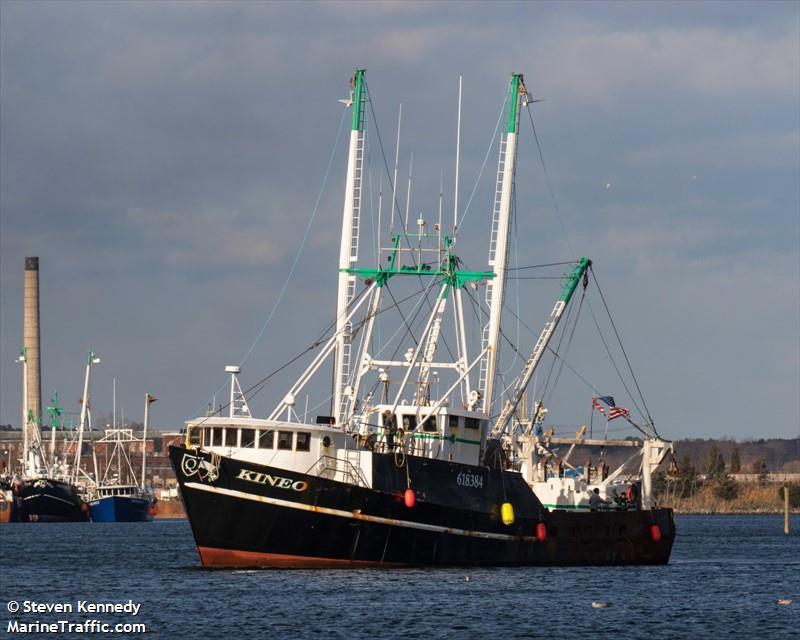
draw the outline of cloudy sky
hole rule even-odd
[[[403,104],[400,181],[404,189],[414,152],[412,208],[436,216],[440,179],[444,179],[444,210],[452,211],[458,75],[464,78],[461,209],[475,189],[458,247],[468,266],[483,270],[497,150],[481,172],[511,71],[522,71],[537,102],[532,108],[546,169],[542,167],[526,113],[521,126],[513,265],[524,266],[590,256],[651,413],[665,437],[797,437],[800,431],[800,4],[787,3],[332,3],[105,3],[0,2],[0,424],[20,421],[21,371],[13,361],[22,343],[22,282],[25,255],[41,257],[43,397],[58,389],[68,411],[77,412],[86,349],[101,355],[92,388],[94,413],[110,412],[114,378],[119,412],[140,421],[145,391],[160,397],[152,412],[155,428],[176,428],[224,390],[223,365],[244,362],[243,386],[259,380],[308,345],[333,316],[346,137],[337,137],[352,69],[365,66],[375,120],[370,127],[369,216],[374,217],[383,164],[378,133],[391,166],[399,103]],[[537,332],[559,292],[551,280],[515,286],[507,301]],[[568,362],[601,390],[625,398],[620,384],[583,359],[605,359],[598,338],[578,338]],[[564,422],[586,420],[590,389],[575,387],[562,414]],[[282,303],[256,343],[298,253],[320,192],[312,229]],[[287,377],[270,384],[252,403],[258,413],[267,413],[286,390]],[[521,345],[532,340],[511,318],[504,331]],[[588,315],[580,329],[593,329]]]

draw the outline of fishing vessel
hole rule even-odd
[[[313,359],[266,418],[252,417],[252,390],[242,391],[239,366],[229,366],[230,396],[225,410],[187,421],[184,444],[170,447],[170,455],[203,567],[327,567],[487,565],[600,565],[665,564],[676,534],[672,510],[654,505],[651,476],[673,448],[657,434],[650,418],[640,425],[608,395],[592,394],[598,414],[628,422],[641,436],[615,440],[578,426],[574,436],[556,435],[543,394],[530,403],[530,386],[542,358],[555,352],[573,328],[562,322],[589,285],[593,263],[583,256],[566,267],[561,288],[548,318],[512,382],[498,365],[505,337],[501,324],[508,270],[520,112],[531,103],[522,74],[512,74],[507,92],[490,229],[488,266],[480,271],[467,271],[455,248],[460,232],[457,168],[452,231],[446,234],[440,197],[436,222],[421,215],[409,228],[408,199],[404,218],[396,199],[396,168],[388,223],[389,241],[377,247],[377,267],[359,267],[359,235],[365,224],[364,179],[367,96],[364,69],[353,75],[346,105],[352,112],[338,274],[337,308],[329,337],[312,342]],[[297,413],[297,402],[319,376],[332,387],[329,414],[311,421]],[[581,447],[601,457],[591,464],[574,464]],[[378,321],[399,312],[394,329],[378,334]],[[465,310],[472,308],[475,318],[468,331]],[[610,451],[623,451],[612,469]],[[332,386],[324,366],[332,359]],[[377,230],[383,236],[379,204]],[[413,295],[400,295],[405,285]]]
[[[101,444],[112,451],[107,459],[102,476],[96,466],[95,477],[99,479],[91,489],[89,501],[92,520],[96,522],[142,522],[151,521],[156,512],[156,503],[154,495],[146,489],[146,439],[149,417],[149,405],[157,399],[149,393],[145,396],[144,428],[141,438],[137,438],[131,428],[118,428],[106,429],[103,437],[96,441],[95,446]],[[130,446],[134,443],[139,443],[142,449],[141,474],[139,479],[131,461]],[[95,465],[97,465],[97,456],[95,455]]]
[[[23,453],[21,461],[22,473],[14,476],[11,482],[12,506],[9,515],[11,522],[80,522],[89,520],[89,508],[82,495],[82,491],[65,460],[56,457],[55,444],[59,412],[55,402],[51,412],[51,452],[49,457],[45,454],[40,427],[30,407],[26,404],[24,408],[25,422],[23,429]],[[18,361],[23,365],[23,397],[27,403],[27,374],[28,358],[27,349],[23,348]],[[77,455],[81,454],[79,444]]]

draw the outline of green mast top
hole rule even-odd
[[[584,276],[591,265],[592,261],[585,257],[581,257],[565,283],[563,288],[561,297],[559,299],[566,304],[567,304],[578,285],[582,276]],[[583,286],[587,286],[585,282]]]
[[[523,76],[521,73],[513,73],[511,77],[510,88],[509,86],[510,95],[509,116],[507,133],[518,133],[518,118],[519,96],[526,93]]]
[[[352,81],[352,103],[353,107],[352,120],[352,131],[363,131],[363,115],[362,102],[365,69],[356,69]]]

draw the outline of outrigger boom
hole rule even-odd
[[[521,374],[517,379],[511,399],[507,401],[492,431],[492,435],[497,436],[505,431],[509,425],[512,417],[523,397],[539,362],[546,349],[571,298],[582,278],[584,289],[588,283],[588,271],[591,266],[591,261],[583,256],[568,278],[564,286],[562,294],[556,303],[546,324],[539,337],[529,358]]]

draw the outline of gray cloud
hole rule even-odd
[[[296,3],[8,3],[0,3],[0,303],[0,423],[18,421],[20,376],[12,361],[20,345],[23,256],[42,257],[44,394],[57,387],[75,408],[85,348],[103,355],[94,390],[96,406],[109,409],[113,376],[127,416],[137,417],[145,390],[160,396],[154,420],[172,428],[201,407],[223,382],[222,367],[243,357],[270,312],[303,237],[333,146],[353,67],[365,66],[384,149],[391,165],[398,103],[403,102],[400,200],[404,204],[409,152],[414,152],[413,214],[437,212],[440,174],[445,180],[444,210],[451,211],[457,74],[465,76],[461,204],[474,187],[511,71],[524,71],[530,90],[546,100],[533,109],[561,216],[555,213],[527,120],[523,119],[517,191],[520,265],[592,255],[656,417],[667,435],[797,435],[799,418],[798,175],[800,168],[800,40],[797,3]],[[332,316],[345,157],[342,137],[309,242],[284,302],[246,364],[244,382],[256,380],[305,347]],[[496,158],[492,151],[457,247],[471,267],[483,268]],[[544,285],[519,303],[527,323],[538,329],[555,295]],[[370,213],[374,217],[384,157],[370,123]],[[603,355],[589,336],[579,338],[571,358],[592,354],[585,373],[603,381]],[[587,395],[565,376],[564,421],[587,419],[568,399]],[[285,390],[278,381],[253,402],[267,411]]]

